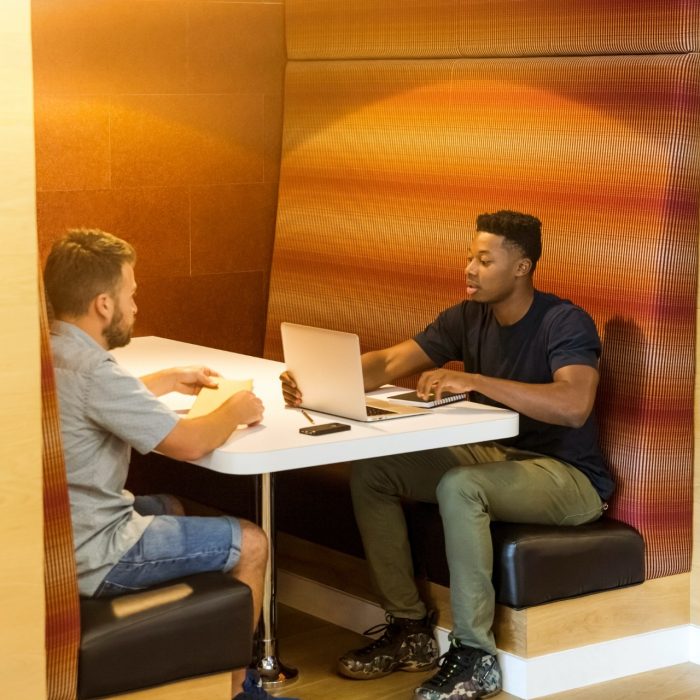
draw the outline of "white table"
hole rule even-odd
[[[264,653],[258,667],[267,685],[278,685],[295,679],[297,670],[285,667],[278,659],[276,648],[276,616],[274,538],[274,472],[346,461],[453,445],[501,439],[516,435],[518,430],[518,413],[468,402],[462,402],[437,408],[424,415],[370,423],[341,419],[352,426],[350,431],[315,437],[299,434],[299,428],[310,425],[299,410],[285,407],[278,377],[285,367],[282,363],[157,337],[133,338],[130,346],[112,351],[119,362],[136,375],[143,375],[163,368],[189,364],[207,365],[229,379],[253,379],[255,392],[265,404],[265,415],[260,425],[236,431],[223,446],[193,463],[218,472],[240,475],[258,475],[260,480],[261,526],[270,539],[270,558],[267,571],[262,621]],[[194,398],[177,394],[169,394],[161,398],[175,410],[186,410]],[[336,420],[328,415],[308,411],[317,423]],[[383,397],[396,391],[396,386],[375,391],[371,395]]]

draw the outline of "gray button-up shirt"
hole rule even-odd
[[[177,423],[179,417],[154,396],[141,381],[119,366],[115,358],[78,327],[66,322],[57,321],[52,324],[51,337],[70,501],[79,590],[82,595],[92,595],[111,568],[138,540],[153,518],[138,515],[133,509],[133,495],[124,489],[132,446],[143,454],[150,452],[167,436]]]

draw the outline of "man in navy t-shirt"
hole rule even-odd
[[[508,210],[479,216],[466,267],[467,300],[443,311],[422,333],[395,346],[362,355],[366,391],[422,371],[416,390],[423,397],[448,391],[469,393],[472,401],[509,408],[521,414],[519,435],[511,439],[370,459],[354,463],[351,485],[354,509],[371,572],[388,619],[382,636],[370,645],[345,653],[338,661],[338,671],[346,677],[369,680],[399,670],[425,670],[435,666],[438,653],[432,630],[432,617],[420,599],[414,578],[401,498],[438,503],[444,527],[453,620],[450,648],[437,673],[415,690],[415,700],[451,700],[456,697],[485,698],[500,692],[501,677],[492,630],[495,594],[491,580],[493,552],[489,525],[491,520],[573,526],[599,519],[614,486],[599,450],[593,408],[598,382],[599,337],[590,315],[570,302],[535,290],[532,277],[541,253],[541,224],[537,218]],[[299,405],[302,393],[288,373],[282,375],[284,398],[289,405]],[[448,369],[443,366],[453,360],[464,362],[464,372]]]

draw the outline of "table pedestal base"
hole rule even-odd
[[[285,665],[279,658],[276,653],[276,645],[273,640],[268,640],[264,642],[266,648],[265,652],[258,658],[256,669],[260,675],[264,688],[277,688],[292,684],[298,679],[299,674],[297,669]]]
[[[274,483],[273,474],[263,473],[258,476],[258,518],[260,526],[269,538],[269,555],[264,586],[262,611],[259,630],[256,667],[265,688],[274,688],[293,683],[298,677],[298,670],[282,663],[277,654],[277,617],[275,552],[276,548],[276,533],[274,521]]]

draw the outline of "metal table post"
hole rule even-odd
[[[276,565],[275,560],[276,536],[274,518],[274,475],[270,473],[262,473],[257,477],[256,482],[258,518],[259,524],[268,537],[269,543],[269,556],[266,570],[261,618],[258,630],[257,661],[256,666],[265,687],[274,688],[293,683],[298,677],[298,670],[282,663],[277,654],[277,637]]]

